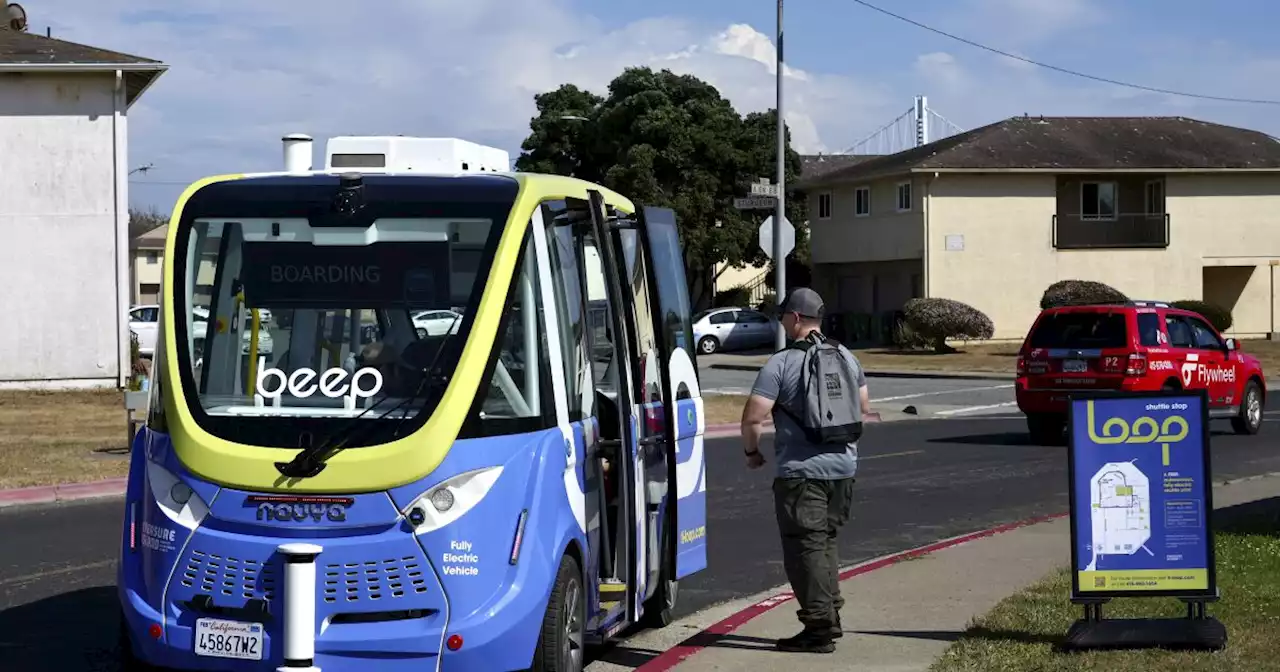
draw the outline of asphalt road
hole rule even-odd
[[[958,418],[869,425],[863,441],[854,515],[841,537],[842,560],[849,563],[919,546],[943,538],[1033,516],[1065,510],[1067,503],[1065,448],[1028,445],[1022,421],[1012,418]],[[68,670],[115,670],[110,657],[117,620],[114,593],[114,553],[120,533],[121,506],[114,500],[0,511],[0,669],[9,672]],[[707,443],[709,508],[708,535],[710,569],[682,582],[678,615],[686,615],[725,600],[751,595],[784,583],[769,487],[770,470],[748,471],[743,464],[738,439],[716,439]],[[1270,421],[1256,437],[1231,436],[1226,422],[1214,422],[1214,476],[1226,478],[1280,471],[1280,452],[1273,437],[1280,425]],[[1280,418],[1275,402],[1268,410]]]

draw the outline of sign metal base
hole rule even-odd
[[[1071,601],[1084,606],[1085,618],[1076,621],[1067,632],[1062,648],[1066,651],[1155,648],[1221,650],[1227,645],[1227,633],[1224,624],[1206,613],[1206,602],[1217,601],[1217,597],[1186,598],[1182,600],[1187,606],[1187,616],[1183,618],[1144,619],[1103,619],[1102,606],[1108,599],[1077,598]]]

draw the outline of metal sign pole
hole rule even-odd
[[[775,303],[780,306],[785,296],[786,280],[785,256],[783,250],[782,224],[785,220],[785,163],[786,141],[783,102],[783,0],[778,0],[777,6],[776,65],[776,86],[777,98],[776,105],[777,127],[777,192],[772,242],[775,271]],[[786,347],[784,330],[779,319],[775,342],[776,348],[780,350]]]

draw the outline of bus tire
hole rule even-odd
[[[533,672],[582,672],[584,665],[586,608],[581,569],[578,562],[570,555],[565,555],[562,559],[546,610],[534,659]]]

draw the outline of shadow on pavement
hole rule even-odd
[[[66,593],[0,611],[0,670],[7,672],[113,672],[119,669],[117,644],[118,624],[118,606],[114,587],[99,586]]]
[[[1029,446],[1042,447],[1041,444],[1032,441],[1028,433],[1024,432],[1005,432],[974,434],[943,437],[934,437],[926,439],[926,443],[998,446]]]

